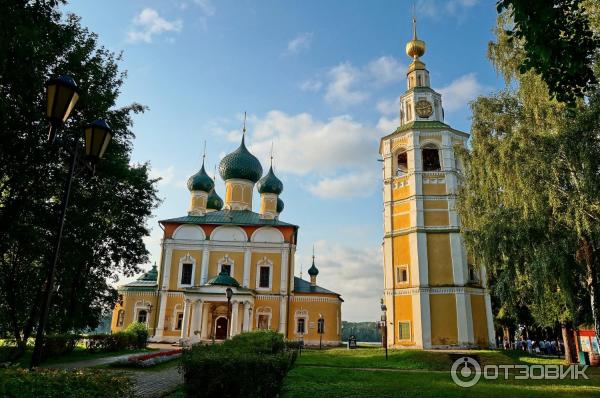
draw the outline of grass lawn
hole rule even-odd
[[[390,350],[387,363],[382,349],[366,348],[357,350],[337,349],[304,351],[286,378],[283,394],[283,398],[348,397],[384,398],[389,397],[511,397],[593,397],[600,396],[600,369],[588,369],[587,373],[589,380],[509,380],[488,381],[483,379],[474,387],[464,388],[454,385],[449,372],[451,365],[447,352],[435,351],[399,350]],[[469,351],[480,356],[482,364],[562,364],[560,359],[533,357],[519,351]],[[376,370],[364,370],[356,368],[371,368]]]

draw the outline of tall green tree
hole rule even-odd
[[[138,264],[146,262],[148,253],[142,239],[149,234],[146,224],[152,210],[158,203],[155,181],[148,176],[148,164],[134,165],[131,161],[132,139],[132,115],[143,111],[144,107],[138,103],[116,108],[116,102],[126,74],[118,69],[119,57],[98,44],[97,36],[81,26],[79,18],[73,15],[63,15],[60,10],[63,1],[49,0],[0,0],[0,167],[0,334],[13,336],[22,347],[34,331],[39,314],[42,286],[47,275],[46,267],[51,258],[53,241],[58,225],[58,212],[67,171],[69,153],[46,142],[48,124],[45,118],[45,82],[56,75],[69,74],[76,79],[81,94],[75,110],[63,130],[65,136],[81,134],[85,124],[96,119],[105,119],[114,131],[114,136],[94,176],[82,171],[75,178],[67,216],[48,328],[49,332],[62,332],[96,327],[102,313],[108,312],[116,299],[116,290],[109,284],[120,273],[130,275],[138,270]]]
[[[600,335],[598,304],[598,265],[600,182],[600,105],[598,88],[587,77],[583,80],[564,81],[530,65],[538,55],[539,38],[528,36],[521,20],[531,10],[515,0],[516,9],[505,9],[498,19],[495,41],[489,45],[489,58],[507,82],[507,90],[488,97],[480,97],[473,103],[472,150],[465,154],[465,179],[459,206],[468,248],[489,269],[495,294],[507,308],[520,304],[526,304],[538,325],[593,320],[596,331]],[[558,7],[550,2],[537,8],[528,23],[556,12]],[[590,58],[576,56],[581,67],[575,69],[585,76],[597,67]],[[541,60],[556,72],[565,66],[551,58]],[[576,36],[580,25],[562,27]],[[589,17],[590,13],[568,8],[578,16]],[[597,26],[589,18],[582,26]],[[589,34],[583,33],[583,43]],[[585,95],[587,100],[575,99]],[[548,43],[549,49],[557,43]]]

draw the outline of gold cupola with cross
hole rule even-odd
[[[461,165],[455,151],[466,146],[469,134],[453,128],[445,123],[441,95],[431,88],[429,72],[421,58],[425,53],[426,45],[417,35],[416,21],[413,17],[412,39],[406,44],[406,53],[412,60],[407,71],[407,88],[400,98],[399,127],[381,139],[380,148],[383,164],[384,235],[383,239],[384,283],[384,299],[387,310],[388,346],[404,348],[487,347],[495,343],[490,298],[486,284],[485,269],[474,265],[467,256],[461,234],[456,202]]]

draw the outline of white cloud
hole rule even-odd
[[[380,314],[379,302],[383,292],[382,248],[378,245],[368,246],[346,246],[322,240],[315,243],[316,265],[319,270],[317,284],[335,292],[340,293],[345,301],[343,305],[343,319],[349,321],[376,321]],[[297,256],[296,263],[296,272],[299,272],[300,264],[304,264],[304,278],[311,260],[309,256]]]
[[[213,5],[211,0],[193,0],[194,3],[199,6],[204,15],[208,16],[212,16],[215,14],[216,10],[215,6]]]
[[[348,62],[337,65],[329,70],[328,77],[331,79],[327,87],[325,97],[326,101],[335,106],[344,107],[351,105],[355,105],[364,101],[369,96],[366,92],[356,88],[361,78],[361,71]]]
[[[173,180],[175,176],[175,169],[173,165],[163,169],[153,168],[152,167],[149,173],[150,178],[154,179],[155,178],[160,178],[160,181],[158,183],[159,186],[169,185]]]
[[[389,56],[382,56],[370,62],[366,67],[367,70],[376,83],[381,84],[386,84],[399,81],[405,78],[407,66],[401,63],[393,57]]]
[[[134,43],[140,42],[151,43],[154,36],[167,32],[180,32],[182,28],[182,20],[177,20],[169,21],[160,16],[156,10],[149,8],[145,8],[138,15],[134,17],[133,22],[134,28],[128,32],[128,41]]]
[[[446,112],[452,112],[463,108],[468,105],[468,102],[473,100],[478,96],[491,89],[477,81],[475,73],[470,73],[453,80],[449,85],[435,90],[442,94],[443,106]]]
[[[299,53],[304,51],[308,51],[312,43],[313,33],[311,32],[307,32],[300,34],[288,42],[286,51],[283,53],[290,55]]]
[[[300,84],[300,89],[303,91],[316,92],[320,91],[320,90],[322,86],[322,82],[318,80],[314,79],[308,79]]]
[[[326,120],[317,120],[307,113],[290,115],[278,110],[271,110],[264,117],[248,116],[248,131],[251,136],[246,141],[252,153],[259,158],[264,165],[268,161],[272,142],[274,146],[275,168],[277,173],[300,176],[300,185],[313,194],[330,199],[367,196],[376,192],[378,163],[376,163],[379,133],[373,126],[366,126],[348,116],[339,116]],[[237,128],[221,134],[239,144],[240,132]],[[361,190],[349,188],[353,181],[360,181],[364,186]],[[365,181],[373,181],[372,185],[364,187]]]
[[[338,198],[343,198],[364,197],[369,196],[373,193],[375,188],[380,182],[376,173],[369,171],[359,173],[354,173],[332,177],[326,177],[322,178],[316,183],[308,187],[309,191],[314,195],[325,199]]]
[[[457,18],[464,18],[464,13],[477,4],[479,0],[419,0],[416,5],[416,12],[417,16],[421,16],[421,15],[435,19],[439,19],[444,17],[451,16]]]
[[[394,118],[389,118],[385,116],[382,116],[378,121],[377,125],[377,129],[378,129],[384,134],[389,134],[396,130],[396,128],[400,125],[400,121],[398,116]]]
[[[384,99],[377,102],[376,107],[377,111],[383,115],[395,114],[399,112],[400,102],[400,95],[394,99]]]

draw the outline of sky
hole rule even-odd
[[[410,39],[413,1],[321,0],[287,1],[263,0],[83,0],[63,5],[64,11],[80,15],[82,24],[98,35],[100,43],[111,51],[124,54],[120,66],[128,72],[117,106],[137,102],[148,106],[148,111],[135,117],[132,163],[150,163],[152,176],[162,178],[158,185],[162,203],[149,221],[151,236],[145,239],[152,261],[140,267],[147,270],[159,258],[162,233],[157,220],[186,215],[190,197],[185,181],[201,166],[204,141],[207,147],[206,165],[211,174],[222,157],[239,146],[244,111],[248,113],[247,145],[267,172],[271,142],[274,147],[274,171],[285,185],[281,197],[286,205],[279,219],[300,225],[296,258],[296,275],[307,276],[314,244],[319,285],[339,293],[343,296],[342,318],[347,321],[376,321],[380,315],[379,302],[383,289],[382,255],[383,217],[381,169],[378,151],[379,138],[392,132],[398,124],[398,98],[406,89],[406,70],[410,60],[403,50]],[[431,86],[441,94],[447,123],[460,130],[470,131],[469,101],[503,87],[503,83],[486,58],[487,44],[492,38],[496,15],[494,2],[482,0],[416,0],[418,37],[426,42],[427,52],[422,58],[430,72]],[[224,197],[224,183],[217,178],[217,192]],[[255,212],[259,204],[257,192],[254,201]]]

